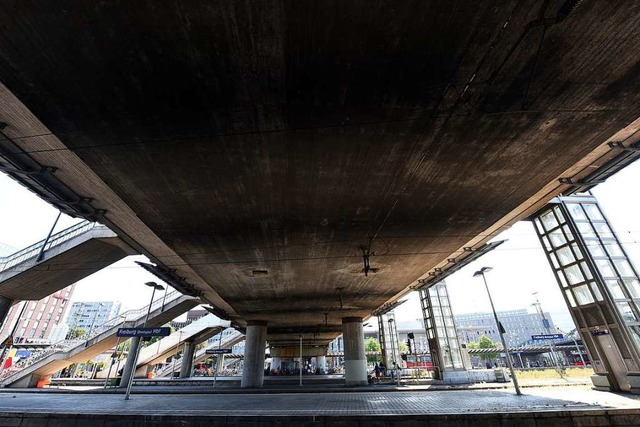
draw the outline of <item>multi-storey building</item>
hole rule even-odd
[[[556,333],[556,329],[549,313],[545,311],[544,316],[549,323],[548,328],[543,324],[542,317],[539,313],[529,313],[524,309],[497,312],[498,317],[506,332],[505,339],[509,347],[516,347],[531,341],[531,336],[536,334]],[[468,343],[477,341],[482,336],[486,336],[490,338],[495,342],[501,342],[495,321],[492,313],[471,313],[465,314],[455,315],[455,322],[462,343]]]
[[[113,301],[96,301],[94,302],[74,302],[71,307],[67,320],[67,324],[71,330],[82,329],[87,333],[96,327],[120,315],[121,303]]]
[[[69,306],[68,302],[74,290],[74,284],[39,301],[25,301],[17,304],[12,307],[0,331],[0,336],[3,340],[10,335],[15,328],[14,338],[17,343],[49,341],[52,333],[61,322]]]

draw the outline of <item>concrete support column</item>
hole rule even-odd
[[[258,388],[262,387],[264,378],[264,369],[267,327],[267,321],[249,321],[246,330],[244,359],[242,379],[241,382],[241,388]]]
[[[131,344],[123,371],[119,387],[126,388],[128,384],[130,376],[135,375],[136,367],[132,365],[135,363],[135,356],[137,353],[140,344],[141,338],[139,337],[132,337],[131,340]]]
[[[220,355],[222,354],[216,356],[216,364],[217,370],[219,374],[224,370],[224,355]]]
[[[280,357],[274,357],[276,356],[272,357],[271,366],[271,370],[276,370],[276,371],[281,368],[281,361]]]
[[[5,322],[8,314],[13,302],[14,301],[10,299],[2,296],[0,296],[0,325],[4,325]],[[15,314],[14,317],[15,319]]]
[[[191,377],[191,374],[193,370],[193,359],[195,348],[195,342],[191,341],[186,341],[185,344],[181,363],[180,378],[187,378]]]
[[[367,366],[363,328],[363,319],[359,317],[346,317],[342,319],[344,346],[345,385],[349,386],[358,385],[367,385]]]
[[[316,359],[317,368],[319,369],[321,374],[326,374],[327,370],[326,361],[326,356],[317,356]]]

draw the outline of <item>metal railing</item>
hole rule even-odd
[[[196,351],[194,355],[194,359],[197,359],[203,355],[205,355],[208,349],[216,348],[219,346],[225,349],[229,344],[231,342],[238,339],[242,335],[239,331],[234,331],[226,336],[221,343],[217,342],[216,338],[219,334],[213,337],[214,342],[210,345],[206,346],[201,349]],[[183,357],[183,353],[181,356],[176,358],[174,354],[175,362],[174,360],[155,373],[159,377],[163,377],[172,373],[174,373],[180,370]],[[224,333],[224,331],[221,331],[220,334]]]
[[[89,341],[104,333],[119,327],[124,327],[128,322],[132,327],[139,321],[143,320],[149,310],[149,305],[145,306],[144,308],[129,310],[113,318],[106,321],[100,325],[92,328],[91,333],[70,339],[66,339],[53,344],[39,351],[33,353],[27,358],[4,370],[0,374],[0,386],[5,386],[10,378],[19,373],[26,368],[56,353],[65,353],[80,347],[87,347]],[[178,291],[174,290],[162,298],[158,299],[151,304],[151,312],[179,298],[182,294]]]
[[[11,267],[21,263],[28,259],[36,257],[42,249],[43,245],[45,251],[62,244],[72,239],[77,236],[82,234],[95,228],[100,227],[107,229],[105,226],[95,222],[83,221],[57,233],[51,236],[48,241],[42,240],[8,256],[0,258],[0,272],[6,270]]]

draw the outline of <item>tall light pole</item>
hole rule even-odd
[[[537,292],[534,292],[533,295],[537,300],[532,304],[536,309],[541,318],[542,325],[548,334],[551,334],[550,324],[548,320],[545,316],[540,302],[537,297]],[[556,369],[561,377],[563,376],[560,366],[559,362],[556,357],[555,349],[553,344],[553,340],[548,340],[549,346],[550,346],[552,363],[555,365]]]
[[[139,343],[135,351],[132,367],[125,396],[125,400],[129,400],[130,393],[135,373],[141,345]],[[142,328],[146,327],[152,306],[155,293],[156,290],[164,290],[164,287],[154,282],[146,282],[145,284],[153,289],[150,302],[148,308],[144,323]]]
[[[396,376],[396,380],[397,386],[400,386],[400,381],[399,366],[396,354],[397,333],[394,327],[394,318],[388,319],[389,329],[389,333],[391,342],[392,350],[392,354],[394,366],[393,366]]]
[[[514,387],[517,395],[519,396],[522,394],[520,390],[513,366],[508,352],[508,348],[506,344],[503,332],[503,328],[501,324],[498,319],[493,302],[489,288],[486,280],[485,273],[493,269],[490,267],[483,267],[472,275],[475,277],[482,276],[483,281],[488,295],[492,311],[496,324],[503,348],[505,352],[507,363],[514,383]]]

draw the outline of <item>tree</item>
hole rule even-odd
[[[370,336],[365,343],[365,351],[369,353],[380,353],[381,349],[379,342],[374,338]],[[367,356],[367,361],[370,363],[375,363],[379,360],[377,356]]]
[[[381,348],[379,343],[375,338],[371,337],[365,342],[365,351],[368,352],[380,352]]]
[[[117,352],[128,352],[131,347],[131,340],[129,339],[119,344],[118,345],[116,349]]]
[[[482,335],[477,342],[468,343],[468,347],[474,349],[488,349],[497,348],[497,344],[489,337]],[[489,352],[491,353],[486,353],[479,355],[480,359],[487,361],[495,359],[498,357],[498,352]]]

